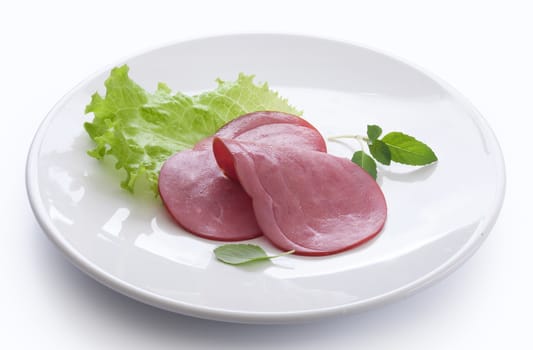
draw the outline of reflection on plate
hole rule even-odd
[[[215,37],[174,44],[133,57],[122,63],[129,64],[131,77],[149,90],[162,80],[175,90],[190,92],[213,88],[215,78],[232,79],[240,72],[255,74],[258,81],[267,81],[294,105],[304,110],[304,116],[326,136],[364,132],[368,123],[380,124],[385,131],[402,130],[428,142],[439,155],[439,163],[422,169],[398,166],[380,170],[379,182],[388,201],[389,217],[384,231],[369,243],[344,253],[322,258],[289,256],[239,269],[216,261],[212,252],[217,243],[192,236],[173,223],[158,200],[148,196],[141,200],[120,189],[111,163],[98,162],[84,154],[92,146],[81,125],[92,117],[84,115],[84,108],[95,90],[103,91],[103,83],[109,71],[90,77],[61,100],[48,115],[37,133],[28,158],[27,181],[29,197],[36,216],[47,235],[78,267],[106,285],[145,303],[180,313],[209,319],[254,323],[295,322],[365,309],[412,293],[444,276],[465,261],[480,245],[494,223],[503,199],[505,178],[502,156],[495,137],[483,119],[466,100],[443,82],[401,61],[368,49],[340,42],[308,37],[264,34]],[[328,146],[330,153],[348,157],[357,145],[332,141]],[[251,240],[273,254],[277,250],[262,238]]]

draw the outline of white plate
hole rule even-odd
[[[47,235],[79,268],[107,286],[138,300],[165,309],[202,318],[249,323],[295,322],[366,309],[408,295],[441,278],[464,262],[480,245],[493,225],[503,201],[505,178],[503,160],[497,141],[485,121],[465,99],[442,81],[404,62],[375,51],[346,43],[302,36],[253,34],[216,37],[179,43],[150,51],[121,62],[129,65],[132,78],[151,91],[160,80],[176,90],[188,92],[214,88],[214,78],[234,79],[239,72],[255,74],[258,81],[267,81],[293,104],[305,111],[304,116],[325,135],[364,133],[369,122],[381,125],[385,131],[401,130],[427,142],[439,156],[438,164],[423,168],[394,167],[380,170],[379,180],[388,202],[389,216],[385,229],[376,239],[361,247],[341,254],[321,258],[289,256],[267,263],[238,268],[218,262],[211,251],[220,243],[198,238],[182,230],[170,220],[161,204],[153,198],[135,198],[119,188],[117,176],[110,163],[103,164],[84,154],[92,145],[81,124],[93,117],[83,113],[93,91],[104,92],[103,83],[110,70],[89,78],[64,97],[51,111],[38,131],[28,156],[27,183],[29,197],[36,216]],[[329,143],[330,153],[348,157],[357,147],[356,143]],[[277,250],[260,237],[254,241],[272,252]]]

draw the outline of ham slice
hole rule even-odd
[[[159,192],[166,208],[173,218],[188,231],[205,238],[224,241],[235,241],[253,238],[261,234],[254,215],[251,200],[239,183],[225,177],[215,161],[212,150],[212,136],[196,144],[193,150],[182,151],[174,155],[165,162],[160,172],[159,181]],[[324,140],[318,131],[310,124],[299,117],[284,113],[267,111],[253,113],[237,118],[220,129],[216,135],[243,141],[252,141],[262,145],[281,144],[310,150],[325,151],[326,147]]]
[[[204,238],[225,241],[245,240],[260,236],[261,232],[255,219],[250,198],[238,183],[225,177],[217,166],[211,150],[186,150],[175,154],[165,162],[160,172],[159,181],[159,191],[164,204],[168,211],[180,225],[189,231]]]
[[[233,139],[241,141],[247,141],[266,145],[287,146],[319,151],[326,152],[326,144],[322,136],[314,126],[302,118],[286,113],[274,111],[259,111],[246,114],[231,121],[219,129],[214,136],[206,138],[194,146],[194,150],[211,149],[213,137],[217,137],[225,139]]]
[[[295,254],[306,255],[328,255],[343,251],[363,243],[377,235],[384,225],[387,213],[387,208],[383,194],[375,180],[361,168],[347,159],[337,157],[320,152],[293,148],[269,146],[215,138],[213,142],[213,149],[217,162],[227,175],[238,180],[252,199],[255,216],[264,235],[275,245],[283,251],[295,250]]]

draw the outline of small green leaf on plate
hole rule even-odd
[[[390,165],[391,159],[391,152],[389,148],[383,141],[377,140],[373,140],[371,144],[368,146],[371,154],[377,161],[385,165]]]
[[[295,251],[290,251],[277,255],[272,256],[268,256],[266,252],[259,246],[251,244],[226,244],[215,248],[214,253],[217,259],[225,263],[233,265],[239,265],[256,261],[267,260],[281,256],[293,253]]]
[[[352,162],[353,162],[361,167],[375,179],[377,178],[377,167],[375,161],[368,155],[363,151],[358,151],[353,154],[352,158]]]
[[[396,162],[409,165],[426,165],[434,162],[438,160],[435,154],[429,146],[411,136],[398,132],[390,132],[381,139],[389,147],[391,154],[391,159]]]
[[[376,125],[367,125],[367,135],[370,140],[372,142],[378,139],[379,136],[381,135],[382,131],[381,127],[380,127]]]

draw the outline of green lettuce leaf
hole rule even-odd
[[[115,167],[126,171],[126,177],[120,185],[132,193],[136,183],[141,177],[145,177],[151,189],[157,194],[157,185],[159,170],[166,159],[176,152],[193,147],[198,141],[215,133],[222,125],[243,114],[263,110],[273,110],[302,115],[300,111],[289,105],[287,101],[269,88],[267,84],[257,85],[253,82],[254,76],[239,74],[237,80],[232,82],[217,80],[217,89],[192,96],[178,92],[174,93],[164,83],[159,83],[155,93],[150,93],[131,80],[128,74],[129,69],[127,64],[113,69],[105,82],[106,92],[104,97],[97,93],[93,94],[91,101],[86,107],[85,112],[94,114],[93,120],[84,124],[85,130],[96,144],[95,148],[87,152],[91,156],[100,160],[109,155],[116,160]]]

